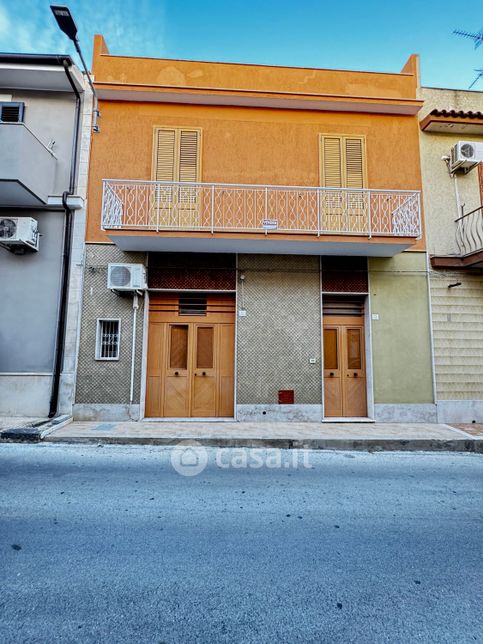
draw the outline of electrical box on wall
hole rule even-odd
[[[294,404],[294,390],[279,390],[278,393],[278,403],[281,404]]]

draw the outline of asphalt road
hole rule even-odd
[[[404,642],[483,642],[483,456],[471,454],[367,453],[310,453],[311,469],[292,466],[293,453],[283,452],[281,469],[274,453],[248,454],[250,467],[242,468],[247,451],[223,451],[219,467],[211,450],[207,467],[198,476],[179,476],[170,463],[171,449],[155,447],[30,445],[1,444],[0,449],[0,637],[2,642],[167,642],[290,642]]]

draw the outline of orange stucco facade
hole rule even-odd
[[[391,74],[273,67],[109,56],[102,36],[95,36],[93,71],[100,98],[100,133],[92,136],[89,176],[87,242],[105,242],[110,240],[101,229],[102,179],[149,180],[152,176],[153,127],[158,126],[184,126],[202,128],[201,182],[209,182],[304,186],[320,186],[319,135],[326,133],[364,135],[366,139],[367,169],[367,187],[376,189],[421,190],[417,112],[421,103],[416,99],[417,75],[417,58],[412,56],[400,74]],[[420,240],[412,249],[422,249],[424,244]]]

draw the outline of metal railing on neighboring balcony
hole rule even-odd
[[[456,233],[456,239],[459,250],[462,256],[466,256],[483,250],[483,206],[482,206],[467,213],[455,220],[457,226]]]
[[[377,235],[420,238],[421,231],[420,192],[414,191],[332,189],[320,187],[304,187],[144,181],[103,180],[102,225],[103,229],[139,229],[162,232],[171,231],[207,231],[213,233],[223,232],[311,234],[316,235],[337,234],[371,236]]]

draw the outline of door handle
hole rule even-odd
[[[206,372],[202,372],[202,375],[205,376],[206,376]]]
[[[334,372],[330,372],[329,376],[330,374],[330,377],[334,377],[335,373],[334,375]]]
[[[354,373],[354,377],[357,378],[358,376],[358,374],[356,373]]]
[[[177,370],[174,374],[175,376],[179,376],[179,372]]]

